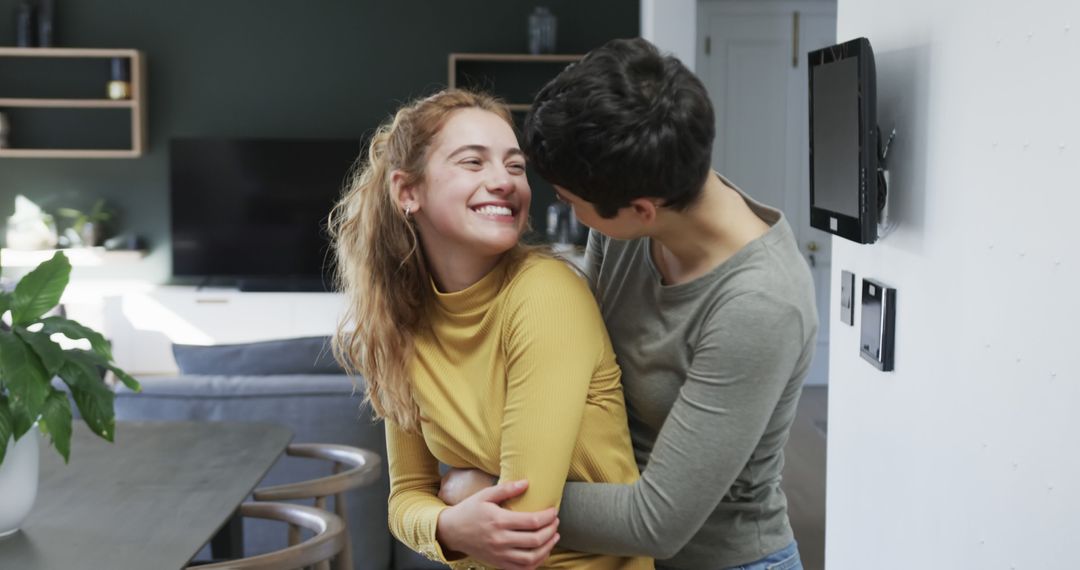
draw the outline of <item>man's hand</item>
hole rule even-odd
[[[544,562],[559,539],[557,532],[558,521],[556,509],[552,508],[533,513],[518,513],[501,508],[499,504],[524,492],[527,487],[527,480],[513,483],[505,483],[484,489],[456,505],[443,510],[438,517],[436,536],[444,551],[451,551],[463,553],[485,564],[506,570],[533,570]]]
[[[459,469],[455,468],[449,470],[442,478],[438,497],[449,506],[457,505],[478,492],[497,483],[497,478],[477,469]]]

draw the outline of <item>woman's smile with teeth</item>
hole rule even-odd
[[[482,215],[499,216],[512,216],[512,211],[509,207],[490,205],[483,205],[473,210]]]

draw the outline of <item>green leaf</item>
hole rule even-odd
[[[12,297],[9,292],[4,291],[0,293],[0,317],[9,310],[11,305]]]
[[[8,406],[8,399],[0,395],[0,465],[2,465],[9,441],[12,437],[14,430],[14,419]]]
[[[67,351],[69,359],[60,367],[59,375],[70,388],[75,402],[85,422],[94,433],[109,441],[113,441],[115,426],[113,404],[115,395],[104,383],[97,368],[98,355],[85,351],[71,350]]]
[[[14,437],[17,440],[27,433],[32,427],[37,415],[31,415],[28,410],[20,406],[15,406],[11,405],[11,411],[13,419]]]
[[[114,365],[109,364],[108,367],[126,387],[136,392],[141,392],[141,385],[136,379]]]
[[[40,331],[35,333],[21,326],[15,326],[13,329],[16,335],[34,350],[50,376],[55,375],[65,359],[64,351],[60,346],[49,338],[49,334]]]
[[[100,393],[91,393],[73,389],[72,395],[84,421],[95,434],[110,442],[114,442],[115,422],[113,408],[114,396],[111,391]]]
[[[14,409],[24,406],[30,416],[35,418],[49,393],[50,378],[40,360],[28,345],[10,331],[0,331],[0,372],[8,388]]]
[[[70,453],[70,444],[72,432],[72,414],[67,394],[56,389],[52,389],[47,399],[42,412],[42,424],[46,427],[53,444],[67,464]]]
[[[69,281],[71,266],[63,252],[58,251],[51,259],[43,263],[22,278],[16,286],[12,300],[12,319],[14,325],[27,325],[32,323],[59,303],[61,296]]]
[[[70,386],[89,391],[110,391],[109,387],[104,383],[103,376],[104,359],[94,352],[76,349],[65,351],[65,362],[61,365],[58,375]]]
[[[101,334],[70,319],[54,316],[40,320],[43,325],[42,331],[49,336],[59,333],[71,339],[86,339],[90,341],[93,350],[107,361],[112,361],[111,345]]]
[[[112,215],[106,208],[106,202],[103,198],[99,198],[94,204],[88,216],[92,221],[99,222],[107,221]]]

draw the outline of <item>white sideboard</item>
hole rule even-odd
[[[63,300],[69,316],[102,332],[110,339],[117,364],[130,373],[138,375],[176,374],[178,370],[172,352],[172,343],[205,345],[240,343],[286,338],[333,334],[344,308],[344,296],[336,293],[297,293],[241,292],[234,289],[197,289],[193,287],[167,286],[112,282],[108,283],[73,283]]]
[[[205,345],[243,343],[277,339],[333,334],[345,309],[345,297],[339,293],[241,292],[235,289],[224,289],[153,285],[145,282],[73,280],[62,300],[69,316],[103,333],[112,343],[116,362],[124,370],[136,375],[169,375],[179,373],[172,352],[172,343]],[[578,248],[560,252],[571,263],[582,268],[584,257]]]

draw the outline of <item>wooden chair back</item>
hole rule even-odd
[[[299,537],[301,527],[315,532],[313,536],[307,540],[287,547],[281,550],[251,557],[205,565],[189,566],[187,570],[292,570],[317,564],[328,563],[343,551],[348,542],[344,522],[336,515],[324,510],[302,505],[266,502],[249,502],[241,505],[239,509],[241,516],[287,522]],[[347,567],[336,564],[336,570],[342,570]]]
[[[345,507],[345,492],[373,483],[379,478],[382,459],[378,454],[361,448],[334,444],[292,444],[287,447],[286,454],[290,456],[326,460],[333,463],[332,474],[322,478],[256,489],[252,495],[258,501],[282,501],[302,499],[314,499],[316,508],[326,510],[327,497],[334,496],[334,513],[344,522],[346,539],[344,548],[338,558],[339,567],[351,570],[353,566],[352,547],[348,532],[348,520]],[[289,546],[296,544],[299,539],[299,531],[290,528]],[[327,570],[330,564],[324,563],[316,567],[320,570]]]

